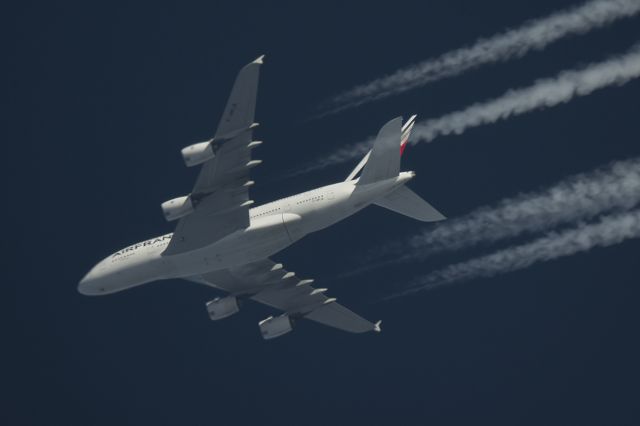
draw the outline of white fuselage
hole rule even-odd
[[[78,289],[84,295],[100,295],[112,293],[161,279],[194,277],[207,272],[239,266],[267,258],[282,250],[308,234],[325,228],[348,217],[390,193],[414,177],[413,172],[403,172],[397,177],[366,185],[356,185],[357,179],[326,186],[268,203],[250,210],[250,226],[231,233],[212,244],[192,251],[173,255],[163,254],[171,238],[172,233],[141,242],[117,251],[94,266],[79,284]]]

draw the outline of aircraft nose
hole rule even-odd
[[[77,289],[80,294],[87,295],[89,294],[89,288],[91,280],[91,272],[93,271],[89,271],[80,281],[77,287]]]
[[[99,289],[99,278],[95,266],[81,279],[77,287],[78,293],[89,296],[100,294],[101,292]]]

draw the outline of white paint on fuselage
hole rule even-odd
[[[272,256],[310,233],[323,229],[350,216],[401,186],[414,176],[413,172],[403,172],[397,177],[366,185],[356,185],[357,180],[337,183],[274,201],[250,210],[250,226],[232,233],[210,245],[189,252],[163,256],[172,234],[165,235],[138,243],[120,250],[101,261],[82,279],[78,287],[79,292],[86,295],[100,295],[112,293],[160,279],[187,277],[246,264]]]

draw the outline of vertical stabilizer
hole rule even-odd
[[[417,115],[412,115],[403,125],[401,129],[400,153],[401,157],[411,134],[411,131],[414,126]],[[355,179],[359,172],[360,173],[364,166],[367,162],[372,151],[369,151],[361,160],[355,168],[351,172],[345,180],[345,181],[349,181]]]
[[[397,117],[384,125],[379,132],[375,142],[358,183],[360,185],[371,183],[398,176],[400,169],[400,151],[398,148],[400,145],[402,122],[402,117]]]

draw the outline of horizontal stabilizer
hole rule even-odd
[[[395,212],[423,222],[433,222],[443,220],[447,218],[439,212],[426,201],[411,190],[405,186],[402,186],[390,194],[378,200],[373,204],[386,208]]]

